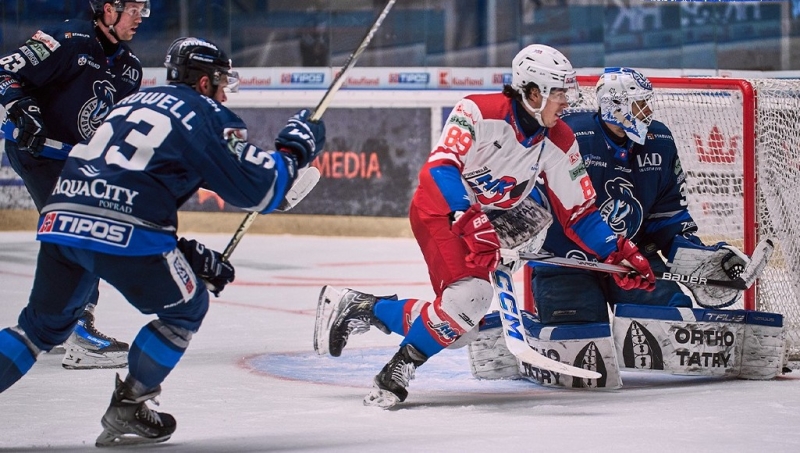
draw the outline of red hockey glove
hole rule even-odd
[[[451,227],[451,231],[463,239],[471,253],[466,257],[467,267],[486,267],[490,272],[496,269],[500,259],[500,242],[497,234],[487,215],[483,212],[478,204],[474,204],[454,221]]]
[[[653,291],[655,287],[655,277],[647,259],[641,254],[636,246],[625,237],[619,236],[617,243],[617,251],[611,253],[605,261],[605,263],[616,264],[623,264],[631,267],[635,273],[619,274],[612,274],[617,285],[626,290],[639,289],[649,291]]]

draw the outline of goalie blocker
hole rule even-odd
[[[523,312],[523,323],[528,334],[529,345],[535,350],[555,360],[598,372],[603,376],[598,379],[582,379],[538,369],[519,361],[505,348],[498,313],[490,313],[482,320],[478,337],[469,344],[470,367],[474,377],[481,379],[515,379],[524,378],[545,386],[572,388],[616,389],[622,386],[620,370],[660,372],[671,374],[725,377],[764,380],[773,378],[781,373],[784,365],[785,343],[781,314],[738,310],[721,310],[660,307],[621,304],[616,306],[612,332],[608,324],[596,323],[573,325],[543,326],[531,313]]]

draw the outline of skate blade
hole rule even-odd
[[[62,367],[71,370],[94,369],[110,369],[123,368],[127,367],[127,352],[111,352],[104,354],[94,353],[83,350],[68,350],[62,361]]]
[[[165,442],[170,439],[171,434],[156,438],[151,438],[143,437],[131,434],[124,434],[111,428],[107,428],[96,438],[95,446],[100,448],[145,445]]]
[[[327,355],[330,353],[329,342],[329,335],[331,324],[336,317],[338,310],[336,304],[341,297],[341,292],[330,286],[324,286],[320,293],[316,314],[314,337],[314,349],[318,355]]]
[[[384,409],[391,409],[401,402],[396,395],[388,391],[375,387],[364,397],[363,404],[366,406],[378,407]]]

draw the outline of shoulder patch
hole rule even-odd
[[[569,150],[575,141],[575,136],[571,128],[562,120],[558,119],[555,126],[551,127],[548,133],[549,140],[555,144],[560,149],[565,152]]]
[[[62,45],[55,38],[40,30],[35,33],[31,39],[33,41],[37,41],[45,45],[50,51],[54,51]]]
[[[481,113],[483,118],[488,119],[505,119],[510,112],[510,108],[511,104],[510,99],[501,93],[492,93],[490,94],[477,94],[469,95],[464,99],[468,99],[475,103]]]

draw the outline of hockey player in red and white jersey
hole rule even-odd
[[[553,213],[571,239],[582,246],[587,252],[614,263],[628,260],[639,273],[632,276],[617,275],[621,285],[650,290],[655,282],[652,271],[635,246],[624,238],[618,239],[601,218],[595,207],[595,193],[579,152],[573,131],[558,117],[579,94],[575,73],[567,58],[557,50],[544,45],[530,45],[517,54],[512,63],[512,83],[505,86],[502,93],[470,95],[458,102],[447,120],[440,138],[419,174],[419,184],[412,199],[409,213],[412,230],[425,258],[435,296],[433,301],[376,296],[348,289],[340,290],[327,286],[322,289],[318,305],[314,344],[318,353],[340,356],[350,334],[365,332],[372,325],[387,333],[393,332],[405,336],[399,350],[375,378],[374,387],[364,400],[365,405],[390,407],[406,399],[408,384],[417,367],[467,333],[474,330],[490,306],[494,291],[489,276],[500,260],[500,240],[487,215],[491,210],[508,210],[522,203],[535,186],[537,177],[543,180],[551,200]]]

